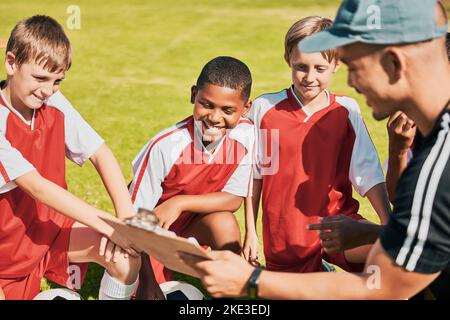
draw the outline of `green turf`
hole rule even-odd
[[[212,58],[219,55],[230,55],[241,59],[249,65],[254,79],[252,97],[290,86],[290,73],[283,59],[283,41],[285,33],[291,24],[299,18],[310,15],[334,16],[340,1],[322,0],[246,1],[198,0],[194,2],[181,0],[163,1],[146,1],[142,0],[120,1],[80,0],[75,3],[81,7],[81,30],[67,30],[73,46],[73,64],[62,86],[62,91],[91,125],[97,130],[114,152],[128,181],[132,178],[131,161],[146,141],[160,130],[188,116],[193,110],[189,102],[190,88],[195,81],[203,65]],[[7,38],[12,27],[19,19],[36,14],[51,15],[64,25],[68,17],[67,8],[73,1],[52,1],[48,0],[32,1],[0,1],[0,38]],[[68,167],[69,190],[78,196],[101,209],[112,212],[112,205],[98,176],[90,163],[81,169],[69,162]],[[331,90],[357,98],[362,107],[364,117],[382,161],[386,160],[387,152],[385,123],[378,123],[373,120],[362,98],[346,86],[346,72],[344,66],[337,74],[331,84]],[[92,267],[81,292],[84,298],[96,298],[102,270],[98,267]],[[361,213],[369,219],[376,221],[375,214],[366,200],[361,199]],[[243,215],[241,209],[237,215],[243,228]]]

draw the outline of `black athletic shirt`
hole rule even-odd
[[[389,222],[385,227],[380,238],[382,246],[397,264],[409,271],[427,274],[435,273],[446,269],[450,262],[450,132],[450,112],[448,103],[429,135],[422,138],[420,145],[415,150],[413,158],[399,180],[394,201],[394,210]]]

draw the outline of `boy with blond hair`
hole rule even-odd
[[[74,263],[96,262],[107,269],[102,280],[100,291],[100,299],[129,299],[135,288],[141,259],[121,252],[121,247],[136,256],[131,244],[117,233],[100,218],[114,219],[106,213],[91,207],[68,192],[65,177],[65,157],[81,166],[89,159],[94,165],[102,179],[119,217],[132,216],[134,212],[125,182],[118,164],[112,153],[101,138],[87,123],[58,90],[71,64],[71,48],[70,43],[61,26],[53,19],[47,16],[34,16],[19,22],[12,31],[6,49],[5,65],[7,80],[0,83],[0,286],[6,299],[32,299],[40,291],[40,281],[44,277],[69,288],[78,289],[86,268],[72,267]]]
[[[361,196],[367,196],[383,224],[388,220],[389,208],[383,174],[376,151],[363,121],[358,104],[354,99],[335,94],[327,90],[329,82],[339,66],[339,59],[336,50],[307,54],[297,49],[297,45],[302,39],[332,26],[332,20],[312,15],[293,24],[286,35],[284,57],[292,72],[292,86],[275,93],[265,94],[256,99],[249,114],[257,129],[257,155],[253,195],[254,215],[247,210],[248,215],[257,216],[260,198],[262,194],[264,252],[268,270],[295,272],[309,272],[322,270],[322,258],[349,271],[361,270],[369,248],[378,236],[381,227],[364,220],[358,213],[360,203],[352,197],[352,185]],[[250,243],[255,243],[256,233],[255,228],[248,228],[244,252],[256,252],[248,249]],[[309,230],[320,230],[319,237],[314,233],[306,230],[309,225]],[[249,260],[255,259],[247,254]]]

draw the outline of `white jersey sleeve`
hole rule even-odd
[[[287,98],[286,90],[282,90],[275,93],[265,94],[255,99],[250,110],[248,117],[254,124],[255,132],[255,157],[253,169],[253,179],[262,179],[262,175],[272,175],[279,171],[279,153],[275,151],[279,148],[279,130],[271,130],[269,133],[267,129],[261,129],[261,123],[266,113],[276,106],[280,102]],[[272,151],[270,154],[268,153],[269,147]]]
[[[162,187],[161,185],[164,180],[164,174],[162,170],[157,170],[163,168],[163,162],[161,153],[157,144],[152,146],[153,138],[147,144],[139,153],[132,163],[134,175],[133,181],[130,186],[130,194],[132,198],[134,208],[136,211],[142,208],[150,211],[154,209],[158,201],[162,194]]]
[[[5,137],[3,132],[0,131],[0,194],[5,193],[17,187],[13,181],[17,178],[35,169],[32,164],[27,161],[17,149],[13,148],[9,142]]]
[[[376,185],[385,182],[385,180],[378,155],[367,129],[361,114],[359,105],[354,99],[347,97],[336,97],[337,101],[349,111],[349,119],[353,127],[355,135],[355,139],[351,159],[349,174],[349,178],[353,186],[358,193],[363,196],[372,188]]]
[[[241,144],[247,152],[240,161],[238,166],[221,191],[226,192],[239,196],[246,197],[252,194],[253,176],[254,152],[255,144],[255,134],[254,125],[249,120],[245,120],[230,132],[230,138]],[[243,152],[242,148],[239,152]]]
[[[80,166],[82,166],[100,147],[105,142],[96,132],[82,117],[75,109],[72,105],[63,95],[60,91],[58,91],[48,99],[46,103],[49,106],[59,109],[65,116],[65,135],[66,157]]]
[[[185,130],[178,130],[175,126],[164,130],[153,137],[141,150],[132,162],[134,177],[129,189],[135,210],[142,208],[150,211],[154,209],[160,198],[163,191],[162,184],[181,154],[186,145],[190,143],[191,139]],[[182,123],[177,126],[182,126]]]

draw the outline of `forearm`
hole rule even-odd
[[[252,201],[252,197],[246,197],[244,201],[245,201],[245,225],[246,233],[252,233],[256,234],[256,218],[254,214]]]
[[[259,290],[259,295],[264,298],[275,299],[368,299],[408,299],[431,283],[440,274],[423,274],[407,271],[395,263],[382,247],[378,240],[373,246],[366,261],[365,273],[355,274],[345,272],[327,273],[323,272],[319,273],[299,274],[277,273],[264,271],[261,275]]]
[[[376,211],[380,219],[382,225],[388,222],[391,212],[390,205],[385,183],[380,183],[369,190],[366,195],[375,211]]]
[[[111,218],[108,214],[89,205],[76,197],[66,190],[39,175],[36,171],[32,171],[16,179],[15,183],[30,196],[64,215],[69,217],[86,225],[101,233],[105,234],[112,233],[112,228],[99,217]]]
[[[366,276],[343,272],[334,273],[319,272],[321,273],[309,273],[305,274],[262,271],[259,286],[259,297],[266,299],[324,300],[331,299],[335,300],[342,299],[365,299],[369,298],[370,294],[366,284],[368,280]]]
[[[242,203],[243,198],[226,192],[217,192],[213,193],[199,195],[180,195],[175,197],[171,199],[176,200],[179,204],[181,211],[196,212],[194,213],[205,214],[214,212],[225,211],[234,212],[239,209]]]
[[[98,172],[109,195],[113,203],[116,213],[119,218],[126,218],[134,215],[135,213],[127,187],[120,167],[111,150],[104,143],[90,159]]]
[[[395,193],[399,178],[407,167],[408,161],[407,156],[407,152],[398,152],[390,151],[389,156],[388,165],[388,169],[386,175],[386,184],[390,202],[393,203],[395,197]]]
[[[256,225],[258,217],[259,208],[262,190],[262,179],[253,179],[253,189],[252,202],[252,206],[254,218],[255,225]]]

